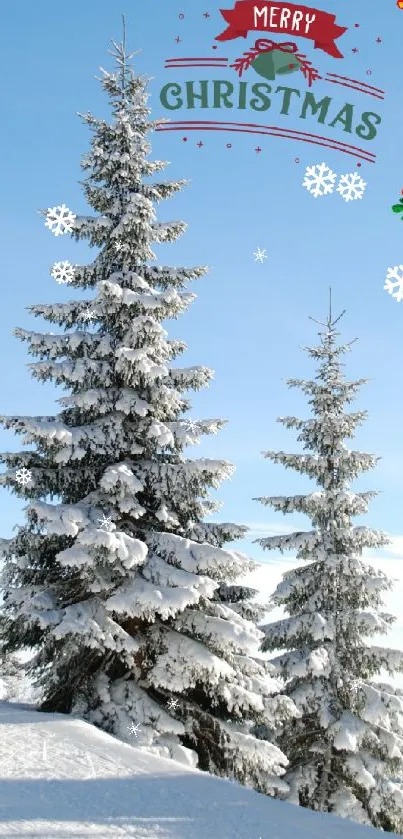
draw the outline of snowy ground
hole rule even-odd
[[[145,753],[121,742],[83,722],[67,716],[40,714],[28,706],[0,702],[0,837],[34,839],[119,839],[126,837],[133,839],[380,839],[381,832],[324,814],[319,814],[262,796],[236,785]]]
[[[4,702],[0,703],[0,839],[19,837],[27,839],[117,839],[124,837],[142,839],[380,839],[380,832],[329,816],[314,813],[263,797],[243,788],[153,756],[118,741],[81,721],[66,716],[38,714],[31,707]],[[403,594],[403,563],[389,557],[372,562],[397,581],[394,590],[386,598],[386,607],[399,618],[388,638],[377,638],[377,643],[403,648],[403,621],[401,609]],[[291,558],[264,563],[248,582],[260,590],[263,599],[272,592],[285,571],[297,564]],[[35,702],[38,698],[28,678],[19,676],[6,685],[0,680],[0,699],[8,698],[12,702]],[[274,610],[268,620],[274,620],[281,616],[281,610]],[[394,681],[403,688],[403,675]]]

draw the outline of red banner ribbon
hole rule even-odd
[[[334,42],[346,31],[348,27],[343,27],[336,24],[336,16],[323,11],[308,7],[284,2],[274,2],[270,0],[237,0],[233,9],[229,10],[220,10],[223,17],[228,25],[227,29],[214,39],[218,41],[226,41],[241,37],[246,38],[249,31],[263,31],[284,33],[307,38],[313,40],[315,49],[319,49],[336,58],[343,58],[342,54]]]

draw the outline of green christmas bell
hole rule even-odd
[[[269,51],[260,53],[251,63],[251,67],[260,75],[269,80],[274,81],[277,75],[283,75],[295,72],[301,68],[301,61],[293,54],[278,49],[274,49]]]

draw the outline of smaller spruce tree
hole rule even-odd
[[[346,382],[341,359],[353,344],[337,345],[336,325],[342,315],[333,320],[330,313],[320,337],[320,346],[304,349],[319,364],[315,380],[290,379],[287,385],[300,388],[309,398],[313,418],[282,417],[278,420],[288,429],[296,429],[304,450],[303,455],[268,451],[265,456],[316,481],[318,489],[308,494],[288,497],[267,497],[255,499],[281,513],[303,513],[311,519],[312,530],[257,540],[264,549],[297,550],[297,560],[304,560],[306,565],[285,573],[272,598],[273,605],[284,607],[287,617],[262,627],[265,634],[263,651],[284,651],[271,662],[285,681],[285,692],[300,710],[300,717],[285,723],[278,742],[290,761],[285,780],[290,784],[292,802],[315,810],[326,811],[389,831],[403,831],[403,794],[393,779],[403,774],[402,697],[389,685],[372,681],[384,668],[390,675],[403,668],[403,653],[369,644],[370,635],[387,632],[394,618],[382,611],[382,594],[392,586],[387,577],[361,559],[363,548],[381,548],[389,541],[384,533],[361,526],[353,526],[352,517],[366,513],[369,502],[377,492],[351,492],[350,481],[375,466],[377,457],[348,449],[344,442],[364,420],[366,411],[346,412],[345,407],[353,400],[364,380]]]

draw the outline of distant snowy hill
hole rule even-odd
[[[324,814],[319,814],[265,797],[247,789],[151,755],[121,742],[81,721],[67,716],[40,714],[30,707],[0,702],[0,837],[34,839],[117,839],[124,836],[133,839],[377,839],[381,839],[379,831]]]

